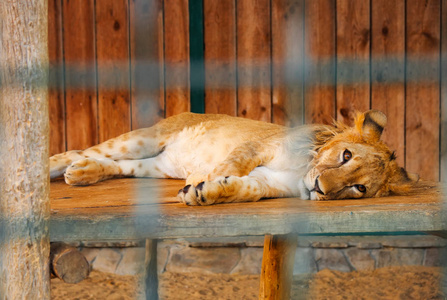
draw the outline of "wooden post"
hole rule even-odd
[[[297,244],[297,234],[288,234],[286,235],[265,235],[263,258],[260,285],[260,294],[259,299],[279,300],[290,299],[290,294],[292,282],[294,260]]]
[[[0,6],[0,163],[0,299],[50,299],[49,249],[49,217],[50,213],[49,200],[48,145],[48,87],[47,0],[1,0]]]
[[[146,299],[151,300],[158,300],[158,284],[157,261],[157,240],[153,240],[147,239],[146,242],[146,256],[145,260],[146,270],[145,284],[146,288]]]
[[[447,186],[447,58],[445,55],[441,55],[441,135],[440,133],[441,141],[441,171],[440,176],[445,189]],[[445,32],[447,32],[447,0],[443,0],[442,3],[441,30],[442,35],[441,40],[441,53],[447,53],[447,39],[443,37],[446,37]],[[445,255],[441,256],[444,258],[443,263],[444,267],[443,269],[444,273],[443,288],[444,294],[447,294],[447,247],[444,247],[443,251]],[[447,196],[444,192],[443,201],[444,209],[446,209],[447,203]],[[447,232],[443,233],[447,236]]]

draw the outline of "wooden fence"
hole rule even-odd
[[[387,113],[389,124],[384,134],[385,141],[397,151],[399,162],[426,179],[438,180],[440,176],[440,149],[445,149],[441,119],[447,101],[446,92],[447,0],[206,0],[200,1],[172,0],[49,0],[49,41],[53,89],[50,96],[51,154],[71,149],[81,149],[133,129],[151,125],[159,119],[186,111],[222,113],[289,125],[319,122],[330,123],[334,118],[351,124],[354,112],[373,108]]]

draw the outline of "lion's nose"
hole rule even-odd
[[[323,191],[320,189],[318,181],[319,176],[318,176],[315,181],[315,183],[314,190],[319,193],[323,195],[324,195]]]

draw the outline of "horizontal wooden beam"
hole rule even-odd
[[[131,179],[118,179],[104,182],[88,187],[71,187],[62,182],[51,183],[51,206],[50,235],[52,241],[89,240],[128,240],[150,238],[154,239],[162,238],[233,236],[298,233],[305,234],[396,232],[421,231],[438,231],[447,230],[447,211],[443,208],[440,189],[432,187],[417,195],[357,200],[323,201],[310,201],[292,198],[263,200],[255,203],[239,203],[192,207],[177,202],[175,196],[184,183],[178,180]]]

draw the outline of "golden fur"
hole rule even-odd
[[[378,111],[369,111],[357,115],[354,128],[337,123],[333,126],[323,125],[309,125],[290,129],[279,125],[222,115],[205,115],[186,113],[165,119],[152,127],[133,131],[82,151],[70,151],[50,157],[51,178],[64,175],[66,182],[73,185],[86,185],[117,176],[172,178],[186,178],[186,185],[178,194],[179,201],[191,205],[206,205],[225,202],[256,201],[262,198],[277,197],[300,197],[304,199],[321,200],[385,196],[391,193],[400,194],[410,192],[418,177],[408,173],[397,165],[394,153],[379,139],[386,124],[386,116]]]

